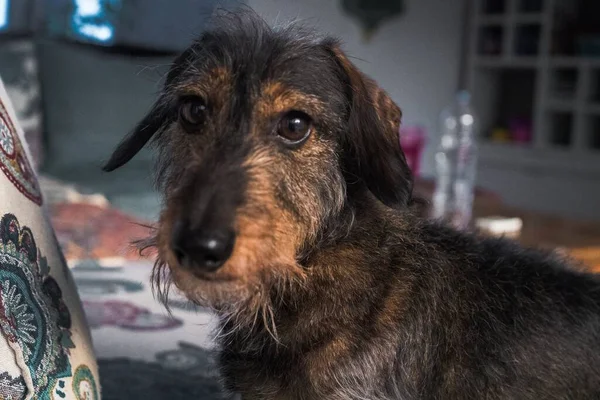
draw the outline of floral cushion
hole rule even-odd
[[[100,398],[98,374],[89,331],[75,285],[43,208],[43,199],[23,136],[23,132],[17,124],[15,114],[9,102],[5,88],[0,81],[0,399],[8,400],[35,399],[45,400],[76,399],[92,400]]]

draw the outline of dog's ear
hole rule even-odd
[[[169,97],[169,88],[189,65],[191,59],[194,53],[194,49],[190,47],[175,59],[174,63],[167,75],[162,92],[159,98],[148,113],[137,125],[121,142],[114,151],[109,160],[103,167],[103,171],[110,172],[122,166],[128,162],[148,143],[153,136],[163,130],[170,121],[170,105],[172,102]]]
[[[109,160],[102,168],[105,172],[110,172],[122,166],[128,162],[149,142],[153,135],[162,130],[168,121],[169,113],[167,112],[168,106],[163,99],[159,99],[152,107],[148,113],[126,137],[121,142],[113,152]]]
[[[399,130],[401,118],[401,110],[381,88],[371,79],[359,71],[340,49],[337,43],[326,44],[339,66],[342,79],[346,82],[349,105],[348,128],[342,136],[345,172],[359,178],[378,199],[388,206],[396,208],[408,206],[412,195],[412,175],[399,142]]]

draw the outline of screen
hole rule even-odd
[[[71,18],[73,33],[85,39],[107,44],[111,42],[114,37],[115,28],[110,15],[114,15],[113,11],[117,11],[120,7],[121,0],[73,0],[73,14]]]
[[[4,29],[8,26],[9,18],[9,0],[0,0],[0,31]]]

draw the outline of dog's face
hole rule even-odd
[[[372,81],[362,75],[341,52],[336,42],[328,39],[316,39],[295,28],[272,30],[254,17],[227,18],[221,25],[207,32],[176,60],[169,73],[161,96],[150,112],[116,150],[105,169],[112,170],[124,164],[154,136],[159,149],[158,175],[165,205],[159,222],[156,244],[159,250],[159,264],[168,266],[175,284],[193,300],[218,308],[267,296],[273,285],[303,278],[307,272],[298,262],[301,254],[318,245],[320,240],[336,227],[344,210],[352,207],[352,196],[368,191],[387,206],[403,207],[409,199],[411,191],[410,174],[398,142],[400,110]]]

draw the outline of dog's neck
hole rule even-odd
[[[266,347],[272,346],[275,352],[285,350],[301,351],[307,348],[313,348],[314,344],[329,340],[348,326],[358,326],[353,322],[370,313],[370,308],[377,304],[377,300],[372,298],[373,288],[385,281],[385,276],[390,274],[390,247],[386,243],[390,232],[398,232],[410,223],[405,219],[413,219],[410,215],[403,216],[403,212],[387,208],[371,196],[365,196],[352,202],[338,216],[338,225],[331,224],[322,234],[319,242],[312,245],[300,259],[300,264],[310,277],[302,282],[290,282],[286,285],[273,287],[270,294],[270,310],[260,322],[244,329],[231,320],[223,329],[237,329],[229,338],[239,338],[240,349],[251,350],[255,346],[247,342],[252,337],[263,352]]]
[[[400,213],[381,206],[353,209],[355,221],[347,233],[322,245],[302,261],[308,277],[303,283],[293,282],[288,285],[274,287],[271,294],[271,308],[266,319],[260,318],[256,324],[239,328],[233,321],[223,321],[222,360],[226,375],[236,377],[237,382],[246,382],[251,393],[257,379],[267,382],[274,388],[288,388],[282,398],[296,398],[289,393],[316,390],[309,398],[321,398],[319,390],[331,386],[333,381],[343,380],[360,370],[359,365],[392,365],[398,342],[385,333],[397,328],[396,324],[406,312],[407,303],[403,300],[409,297],[413,287],[410,277],[405,277],[393,261],[393,246],[388,235],[406,228],[389,227],[391,223],[400,226],[405,224]],[[358,354],[361,341],[366,337],[377,351]],[[351,365],[343,360],[360,357],[360,362],[353,364],[353,370],[346,370]],[[311,388],[295,387],[295,382],[311,382]],[[330,374],[337,370],[335,378]]]
[[[349,242],[356,243],[369,242],[376,230],[381,235],[385,235],[389,230],[379,228],[394,222],[403,222],[400,217],[413,212],[408,209],[402,210],[391,209],[380,202],[368,190],[354,192],[339,213],[330,216],[330,220],[324,223],[315,240],[305,243],[298,257],[303,266],[309,265],[316,255],[324,251],[331,250],[336,251],[337,247]]]

